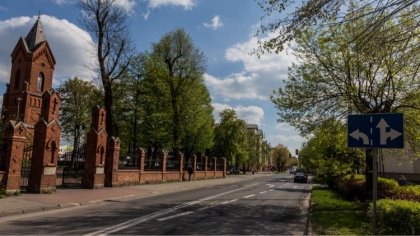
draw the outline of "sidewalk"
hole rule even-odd
[[[260,173],[253,175],[230,175],[223,179],[217,179],[177,182],[154,184],[138,185],[123,187],[107,188],[91,190],[92,189],[57,189],[57,193],[47,194],[23,194],[19,196],[13,196],[0,199],[0,217],[37,212],[63,208],[73,207],[92,204],[96,204],[106,202],[111,202],[117,200],[125,200],[148,197],[155,195],[186,190],[223,184],[233,183],[260,177],[267,176],[269,173]]]

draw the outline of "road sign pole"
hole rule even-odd
[[[372,199],[373,197],[372,205],[372,219],[373,233],[376,234],[376,210],[377,192],[377,163],[378,153],[379,149],[374,149],[372,157],[373,173],[373,184]]]

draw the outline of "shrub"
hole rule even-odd
[[[7,196],[6,193],[6,192],[5,188],[0,187],[0,198],[3,198]]]
[[[377,233],[382,234],[389,234],[396,235],[411,234],[413,235],[420,234],[420,202],[416,202],[403,200],[398,200],[385,199],[377,201]],[[372,217],[372,205],[369,210],[369,216]]]
[[[395,193],[394,194],[393,198],[396,199],[402,199],[415,201],[420,202],[420,186],[412,185],[406,185],[408,186],[403,186],[399,187],[397,192]]]
[[[336,183],[337,186],[336,189],[340,194],[343,198],[350,199],[357,199],[361,200],[365,199],[365,193],[364,195],[365,185],[365,177],[362,175],[346,175],[337,178]]]
[[[389,198],[395,198],[395,196],[398,192],[400,187],[398,183],[398,182],[393,179],[388,179],[379,177],[378,180],[378,187],[377,185],[378,193],[378,199]]]

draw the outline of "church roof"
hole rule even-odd
[[[25,38],[26,44],[27,42],[28,49],[33,52],[37,48],[39,44],[45,41],[46,41],[46,36],[44,32],[43,27],[40,20],[40,18],[39,16],[37,20],[30,31]]]

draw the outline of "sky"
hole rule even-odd
[[[234,109],[240,118],[251,124],[257,124],[264,134],[266,139],[273,147],[280,143],[287,146],[293,155],[305,140],[294,128],[285,123],[279,123],[274,105],[270,100],[273,90],[277,90],[287,78],[288,67],[295,59],[289,50],[278,54],[266,54],[259,58],[255,55],[250,54],[257,46],[257,42],[267,36],[254,36],[263,12],[258,6],[255,0],[115,0],[128,12],[131,36],[137,52],[150,51],[152,43],[158,42],[163,35],[178,28],[183,28],[190,36],[197,47],[202,50],[207,58],[207,71],[204,76],[206,85],[210,91],[215,119],[219,119],[219,113],[226,108]],[[65,81],[76,76],[88,80],[93,80],[96,76],[91,67],[94,63],[93,39],[80,25],[81,10],[77,8],[76,0],[0,0],[0,94],[4,94],[6,84],[10,80],[11,60],[10,55],[19,38],[27,34],[39,15],[49,44],[54,54],[57,63],[54,72],[53,87],[58,87]]]

